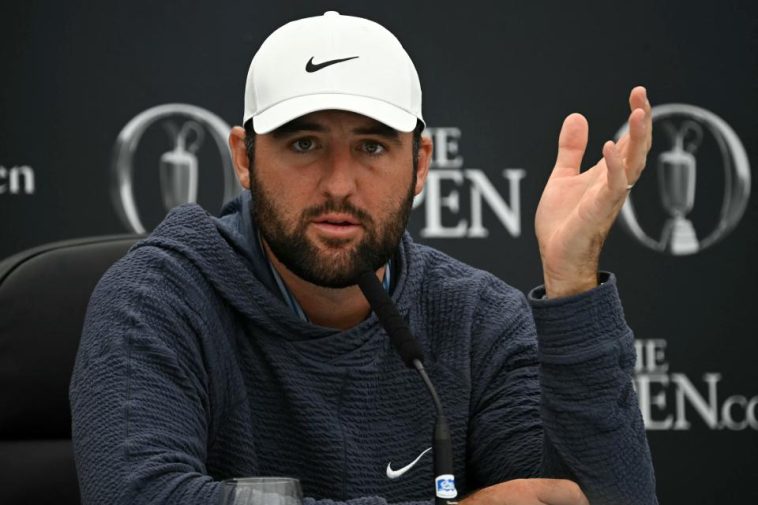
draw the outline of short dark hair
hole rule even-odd
[[[245,144],[250,168],[252,169],[254,159],[256,134],[253,128],[252,118],[244,123],[245,134]],[[413,131],[413,142],[412,146],[413,152],[413,169],[415,174],[417,169],[420,149],[420,139],[425,126],[423,122],[417,119],[416,127]]]

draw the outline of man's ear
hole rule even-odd
[[[423,189],[426,178],[429,172],[430,165],[432,160],[433,146],[433,142],[431,138],[425,135],[421,135],[420,142],[418,160],[416,185],[413,193],[416,195],[420,194]]]
[[[232,128],[229,137],[229,146],[236,175],[242,187],[250,190],[250,183],[249,160],[245,143],[246,132],[241,126],[236,126]]]

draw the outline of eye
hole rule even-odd
[[[315,139],[308,137],[300,138],[294,141],[291,146],[294,151],[302,153],[307,152],[313,150],[316,146]]]
[[[380,143],[375,141],[368,140],[363,142],[362,147],[363,151],[370,155],[377,155],[382,154],[385,150],[385,146]]]

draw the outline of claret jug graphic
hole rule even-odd
[[[698,243],[693,224],[685,217],[692,209],[694,204],[697,161],[694,154],[702,138],[702,129],[696,122],[687,120],[678,128],[670,121],[663,122],[662,126],[672,140],[673,148],[658,155],[657,171],[663,206],[670,216],[664,227],[660,243],[674,255],[689,254],[697,251]]]
[[[203,141],[203,129],[196,121],[186,121],[179,130],[174,123],[166,123],[166,128],[175,143],[174,149],[163,154],[160,160],[159,174],[164,206],[167,211],[179,205],[186,203],[195,203],[197,198],[198,174],[198,161],[195,154]]]
[[[696,254],[725,238],[738,224],[744,213],[750,196],[751,174],[747,154],[736,132],[721,118],[712,112],[694,105],[671,103],[652,107],[653,130],[661,132],[666,141],[654,143],[649,155],[651,171],[658,172],[645,177],[657,177],[657,195],[653,198],[651,191],[655,186],[638,184],[629,193],[620,215],[619,224],[641,244],[653,250],[675,256]],[[664,215],[659,239],[656,239],[655,224],[648,219],[644,229],[638,218],[633,202],[639,196],[648,206],[655,197],[661,203]],[[707,209],[721,208],[715,219],[716,225],[709,230],[693,209],[702,205]],[[624,124],[615,136],[618,141],[628,130],[628,124]],[[698,185],[698,180],[715,180],[719,180],[714,186],[706,182]],[[707,143],[710,154],[703,154]]]

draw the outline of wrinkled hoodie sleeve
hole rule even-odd
[[[70,389],[73,425],[72,436],[83,504],[207,504],[220,502],[220,484],[204,473],[210,419],[206,377],[188,356],[196,354],[192,316],[172,282],[170,259],[163,261],[163,274],[146,261],[143,248],[130,255],[129,268],[117,265],[104,276],[93,294],[88,311]]]
[[[486,328],[497,322],[499,336],[488,343],[473,361],[481,363],[476,380],[472,380],[473,409],[469,443],[470,447],[469,467],[480,484],[489,485],[510,479],[536,477],[566,478],[577,482],[593,505],[657,505],[651,459],[636,395],[632,387],[632,375],[635,358],[632,333],[625,322],[614,277],[606,275],[601,286],[580,295],[552,300],[543,299],[544,289],[534,289],[527,298],[519,297],[521,307],[492,301],[514,297],[492,294],[503,288],[492,287],[484,293],[480,311],[488,311],[481,317]]]
[[[635,360],[634,337],[625,320],[614,275],[603,274],[604,283],[587,293],[553,300],[543,299],[544,288],[535,289],[529,296],[533,311],[538,336],[542,403],[541,415],[546,439],[554,452],[550,457],[558,459],[570,469],[593,505],[657,505],[653,467],[637,396],[631,383]]]

